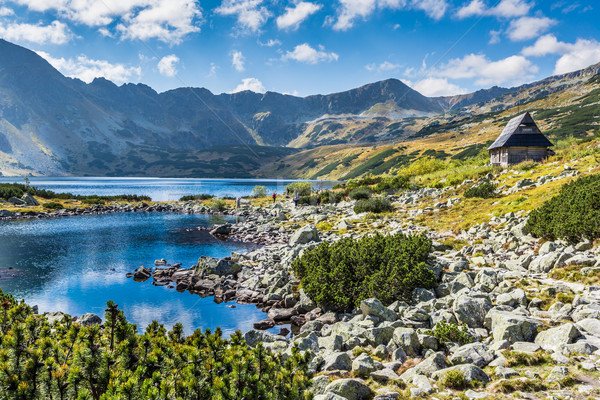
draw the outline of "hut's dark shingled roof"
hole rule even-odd
[[[500,135],[496,140],[488,149],[489,150],[505,147],[549,147],[554,145],[542,134],[531,116],[528,112],[510,120]],[[531,128],[531,131],[523,132],[524,128]]]

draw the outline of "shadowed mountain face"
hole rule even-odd
[[[306,122],[326,115],[359,114],[379,103],[393,102],[396,108],[422,115],[430,115],[442,111],[441,107],[397,80],[379,82],[346,92],[302,98],[270,92],[263,94],[249,92],[215,95],[203,88],[181,88],[160,93],[143,84],[126,84],[119,87],[106,79],[98,78],[89,84],[65,77],[34,52],[0,39],[0,170],[7,172],[31,172],[41,174],[112,175],[185,175],[221,173],[230,165],[230,175],[256,167],[291,151],[282,148],[297,137]],[[244,146],[278,147],[258,153]],[[209,164],[220,165],[212,172]]]

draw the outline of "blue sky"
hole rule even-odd
[[[205,87],[215,93],[247,89],[262,92],[267,90],[304,96],[342,91],[382,79],[399,78],[423,94],[432,96],[463,93],[496,85],[508,87],[582,68],[600,61],[600,4],[594,1],[537,0],[218,0],[204,1],[182,0],[0,0],[0,37],[36,51],[64,74],[90,82],[95,76],[103,76],[118,84],[144,82],[160,92],[183,86]]]

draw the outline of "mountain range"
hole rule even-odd
[[[322,146],[409,140],[431,118],[449,113],[455,116],[478,113],[477,107],[495,102],[498,109],[515,105],[515,94],[541,85],[532,84],[510,89],[496,87],[465,95],[431,98],[422,95],[395,78],[338,93],[300,97],[270,92],[261,94],[248,91],[215,95],[205,88],[180,88],[159,93],[143,83],[118,86],[101,77],[88,84],[77,79],[65,77],[35,52],[0,39],[0,173],[7,175],[151,176],[170,177],[255,177],[258,170],[301,151]],[[529,97],[545,95],[570,85],[574,77],[565,76],[547,78],[543,89]],[[586,76],[598,73],[597,69],[578,73]]]

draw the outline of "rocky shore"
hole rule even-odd
[[[314,379],[312,389],[317,399],[396,399],[406,395],[450,398],[460,391],[461,398],[513,398],[515,392],[527,399],[562,398],[594,398],[600,394],[600,383],[597,378],[600,367],[600,287],[551,278],[552,272],[568,266],[579,266],[583,275],[600,280],[600,248],[590,241],[572,245],[560,241],[543,242],[524,233],[526,216],[510,213],[456,234],[435,232],[393,216],[382,219],[354,213],[352,201],[334,205],[295,207],[285,204],[270,206],[267,210],[249,207],[242,223],[212,227],[214,236],[261,243],[261,248],[221,260],[202,257],[194,267],[187,269],[177,265],[158,265],[154,268],[140,268],[130,275],[137,280],[151,280],[156,285],[172,285],[175,289],[215,297],[216,301],[235,301],[255,304],[266,312],[269,318],[255,323],[255,329],[245,333],[245,340],[253,346],[261,343],[273,351],[288,353],[295,347],[309,354]],[[325,241],[334,241],[344,237],[358,238],[376,231],[385,234],[426,232],[434,242],[428,265],[438,278],[438,286],[433,290],[415,289],[410,302],[398,301],[386,307],[376,298],[365,300],[353,313],[341,313],[319,308],[299,287],[300,282],[291,273],[291,262],[306,249]],[[441,196],[444,190],[426,189],[428,193],[412,192],[390,198],[398,207],[422,197]],[[435,331],[445,323],[463,327],[462,340],[448,340]],[[279,324],[292,324],[294,334],[290,337],[264,332]],[[461,246],[445,245],[450,237]],[[458,200],[444,202],[444,207],[452,207]]]

